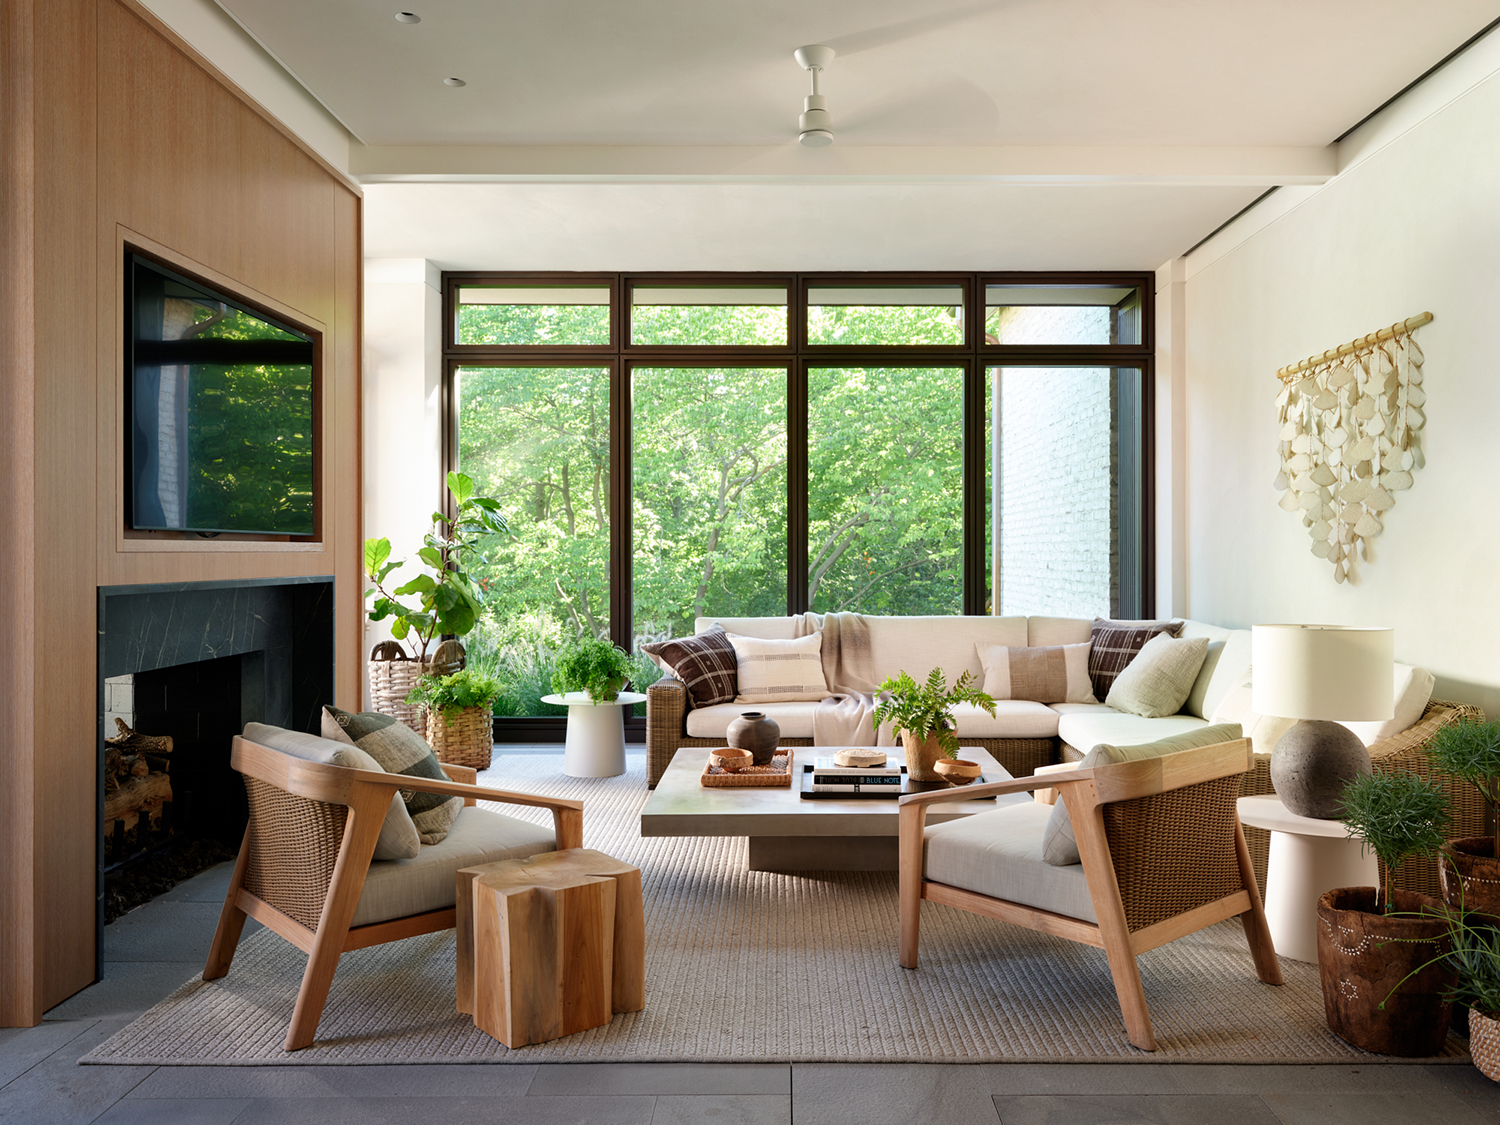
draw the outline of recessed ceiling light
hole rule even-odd
[[[450,87],[462,87],[466,85],[466,81],[455,77],[450,77],[443,79],[443,84]]]
[[[400,11],[395,14],[395,19],[399,22],[410,24],[421,23],[421,17],[412,12],[406,11]]]

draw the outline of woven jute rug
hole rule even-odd
[[[1138,958],[1160,1048],[1154,1055],[1128,1045],[1103,952],[932,904],[924,906],[921,969],[908,972],[897,965],[896,877],[885,873],[772,874],[747,871],[744,839],[640,838],[639,811],[647,796],[644,756],[632,753],[626,776],[577,780],[561,774],[561,754],[502,754],[481,783],[586,801],[584,843],[642,868],[647,928],[646,1007],[597,1029],[511,1051],[455,1013],[453,933],[429,935],[343,955],[314,1046],[292,1054],[281,1047],[306,959],[293,946],[263,929],[242,942],[228,977],[207,983],[195,978],[82,1059],[83,1063],[141,1065],[322,1065],[616,1061],[1059,1061],[1336,1062],[1381,1060],[1346,1044],[1326,1029],[1317,967],[1283,958],[1284,986],[1270,987],[1257,982],[1239,923],[1223,923]],[[548,822],[546,811],[509,808],[506,812]],[[1449,1039],[1448,1057],[1467,1058],[1460,1041]]]

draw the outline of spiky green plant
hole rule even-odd
[[[880,686],[881,698],[874,711],[873,722],[877,729],[889,719],[895,732],[906,731],[919,740],[935,733],[940,747],[947,758],[956,759],[959,746],[951,708],[957,703],[969,703],[980,707],[993,717],[995,713],[995,699],[974,686],[974,675],[966,670],[949,691],[945,674],[941,668],[933,668],[924,684],[918,684],[904,669],[895,677],[886,679]]]
[[[1382,913],[1393,911],[1393,875],[1396,868],[1410,856],[1437,852],[1445,842],[1444,829],[1450,818],[1448,799],[1441,789],[1414,774],[1402,772],[1378,772],[1358,776],[1343,789],[1341,818],[1350,837],[1363,837],[1387,871],[1387,898]]]
[[[1486,722],[1471,718],[1439,728],[1427,745],[1427,754],[1438,768],[1471,784],[1478,790],[1489,808],[1492,821],[1500,804],[1500,721]],[[1494,856],[1500,859],[1500,822],[1496,823]]]

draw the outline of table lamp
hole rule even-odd
[[[1295,814],[1322,819],[1337,819],[1340,814],[1343,787],[1354,777],[1371,772],[1371,759],[1360,738],[1339,722],[1389,719],[1393,713],[1393,632],[1392,628],[1309,625],[1254,625],[1252,631],[1252,709],[1260,714],[1299,719],[1275,745],[1270,766],[1272,785],[1286,807]]]

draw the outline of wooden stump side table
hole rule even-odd
[[[475,1025],[512,1049],[609,1023],[613,1013],[641,1010],[644,1006],[644,926],[640,871],[592,849],[571,849],[462,869],[456,874],[457,1009],[473,1016]]]

